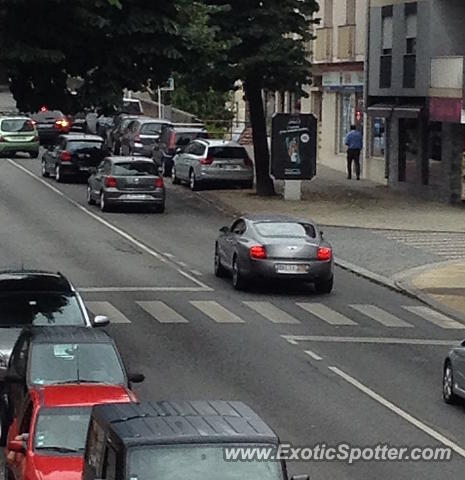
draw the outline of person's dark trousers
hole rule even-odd
[[[359,149],[348,149],[347,154],[347,161],[348,179],[352,179],[352,164],[355,163],[355,170],[356,176],[359,181],[360,177],[360,154],[361,150]]]

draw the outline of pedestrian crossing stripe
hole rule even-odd
[[[302,315],[292,315],[268,301],[243,301],[241,305],[254,311],[261,318],[273,324],[301,325],[313,321],[322,322],[334,327],[364,327],[367,319],[388,328],[412,328],[416,326],[377,306],[369,304],[352,304],[347,306],[361,315],[357,317],[347,316],[324,304],[315,302],[298,302],[294,304],[302,311]],[[162,301],[135,301],[136,305],[152,319],[161,324],[188,324],[193,321],[180,313],[173,307]],[[210,320],[220,324],[245,324],[239,313],[235,313],[218,302],[209,300],[193,300],[188,303]],[[434,325],[442,329],[452,329],[461,330],[465,329],[465,324],[451,318],[426,306],[401,306],[401,309],[416,318]],[[112,324],[130,324],[131,320],[112,304],[105,301],[101,302],[91,301],[86,303],[87,308],[95,315],[106,315]],[[244,315],[248,314],[244,309]]]

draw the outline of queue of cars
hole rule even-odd
[[[30,271],[0,271],[0,298],[9,309],[6,313],[0,308],[0,333],[14,329],[16,339],[10,355],[2,356],[5,368],[0,372],[1,402],[1,442],[6,445],[4,480],[95,480],[101,478],[119,480],[146,480],[190,477],[196,480],[216,478],[219,471],[225,480],[241,478],[262,478],[266,480],[288,480],[285,461],[264,461],[231,462],[224,459],[224,448],[255,447],[276,449],[280,443],[277,435],[249,408],[240,402],[216,401],[162,401],[140,402],[132,389],[133,384],[144,380],[143,375],[129,373],[112,337],[104,331],[92,327],[107,324],[105,317],[96,317],[94,323],[90,322],[80,297],[65,277],[58,273]],[[294,480],[308,479],[307,475]]]

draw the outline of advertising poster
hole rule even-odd
[[[308,180],[313,178],[316,173],[317,141],[317,119],[311,114],[277,114],[273,117],[272,130],[272,149],[271,174],[275,179],[296,180]]]

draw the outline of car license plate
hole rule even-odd
[[[130,194],[126,195],[126,198],[132,200],[144,200],[146,199],[146,195],[142,194]]]
[[[277,273],[284,274],[292,274],[307,273],[308,269],[308,265],[300,264],[278,264],[277,266],[276,264],[276,269]]]
[[[37,128],[42,129],[49,128],[49,126],[44,124],[37,124]]]
[[[237,170],[241,167],[238,165],[226,165],[225,168],[225,170]]]

